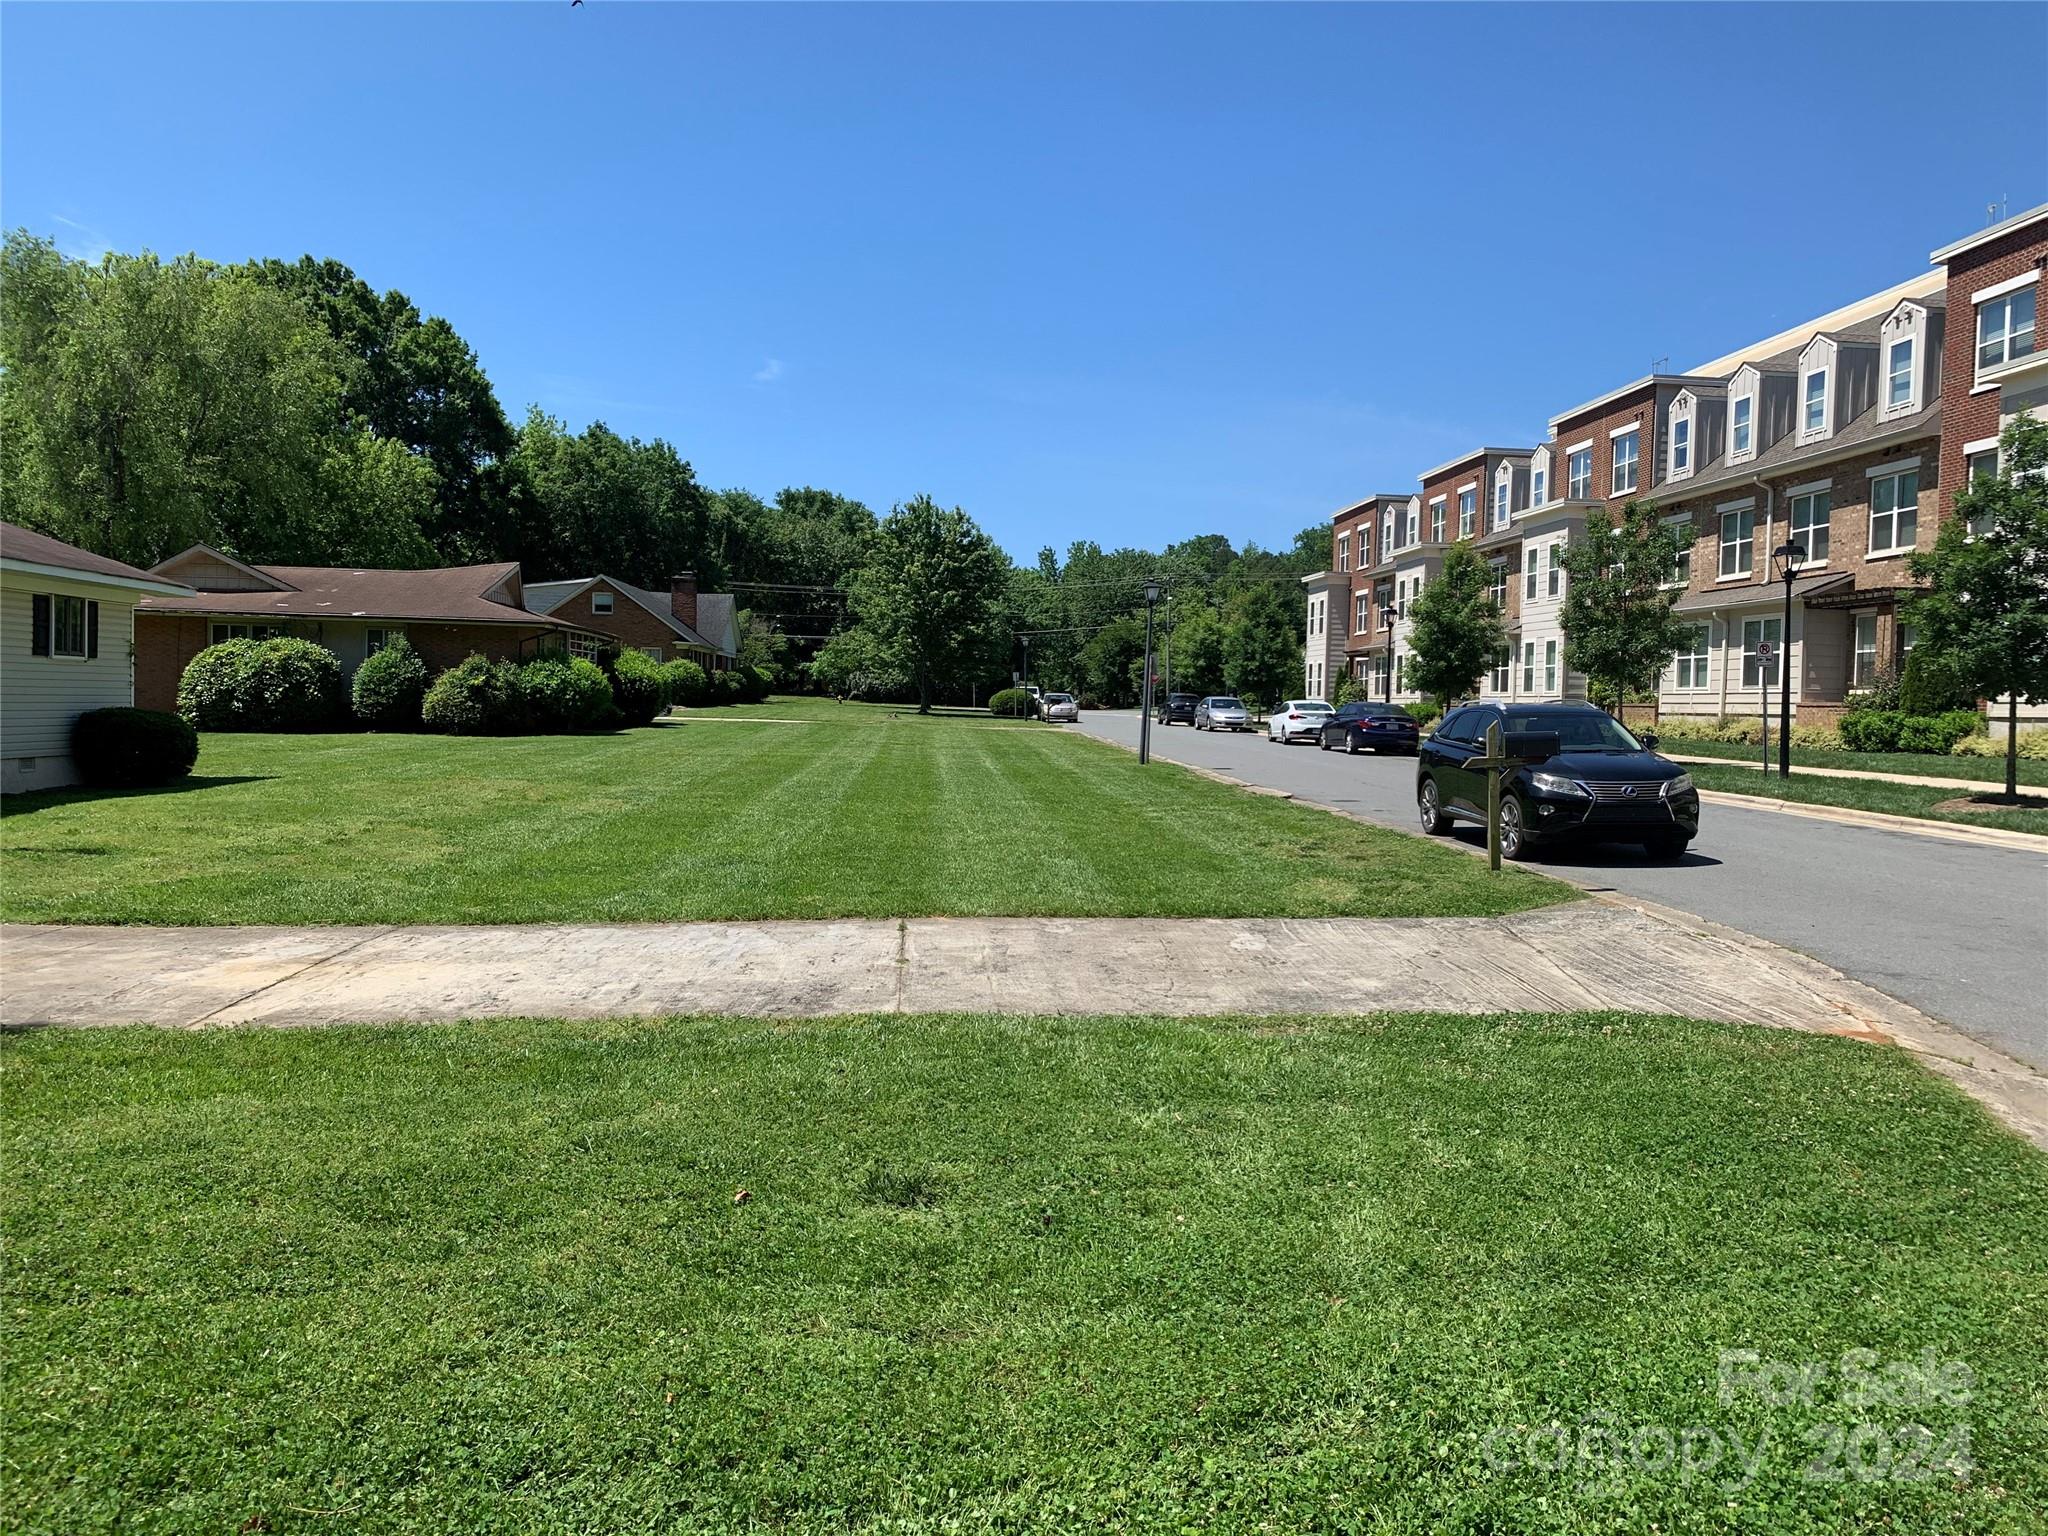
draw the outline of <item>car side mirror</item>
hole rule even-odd
[[[1659,739],[1658,735],[1653,732],[1640,733],[1639,739],[1645,750],[1654,751],[1658,745]]]
[[[1504,733],[1503,750],[1506,757],[1530,764],[1545,762],[1561,753],[1561,736],[1555,732],[1511,731]]]

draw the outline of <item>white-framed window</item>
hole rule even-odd
[[[1907,337],[1890,343],[1887,354],[1886,405],[1888,411],[1901,411],[1910,407],[1913,396],[1915,338]]]
[[[1972,486],[1980,479],[1995,479],[1999,472],[1999,444],[1997,439],[1991,437],[1964,444],[1964,487]],[[1980,534],[1986,530],[1988,520],[1981,515],[1968,520],[1969,533]]]
[[[1697,624],[1688,628],[1684,645],[1676,654],[1676,687],[1685,690],[1704,689],[1709,686],[1710,641],[1711,629],[1709,624]]]
[[[1490,599],[1498,609],[1504,612],[1506,608],[1509,577],[1507,560],[1503,557],[1494,559],[1489,562],[1490,575],[1488,593]]]
[[[1612,438],[1612,475],[1610,485],[1610,495],[1630,494],[1637,490],[1640,428],[1628,428]]]
[[[1458,517],[1459,537],[1463,539],[1472,537],[1476,530],[1476,485],[1461,490],[1458,494]]]
[[[1570,452],[1568,456],[1568,498],[1572,500],[1585,500],[1591,497],[1591,445],[1587,444]]]
[[[1370,619],[1370,595],[1362,591],[1355,594],[1354,601],[1354,634],[1362,634],[1368,632]]]
[[[1525,545],[1523,551],[1523,561],[1525,577],[1524,586],[1524,602],[1532,601],[1537,597],[1541,549],[1534,545]]]
[[[1496,529],[1506,526],[1509,519],[1511,507],[1511,476],[1503,475],[1497,482],[1495,487],[1492,522],[1492,527]]]
[[[1802,437],[1817,436],[1824,432],[1827,423],[1826,406],[1829,373],[1824,368],[1809,372],[1804,377],[1802,399]]]
[[[1348,533],[1339,536],[1337,547],[1338,552],[1337,567],[1338,572],[1348,572],[1350,568],[1350,538]]]
[[[231,639],[249,639],[262,640],[281,637],[287,632],[279,625],[242,622],[215,622],[210,625],[210,644],[219,644]]]
[[[1535,690],[1535,645],[1533,641],[1525,641],[1523,648],[1522,690],[1525,695],[1532,695]]]
[[[1877,669],[1877,641],[1878,619],[1875,613],[1855,615],[1853,620],[1852,687],[1868,687],[1875,681]]]
[[[1749,577],[1753,569],[1754,503],[1750,501],[1721,508],[1719,516],[1719,578]]]
[[[1504,694],[1509,690],[1513,650],[1512,645],[1503,645],[1495,653],[1489,674],[1488,691],[1497,694]]]
[[[1561,552],[1563,545],[1561,540],[1554,540],[1548,545],[1546,587],[1546,596],[1551,599],[1560,598],[1563,575],[1561,564]]]
[[[392,644],[405,639],[406,631],[401,627],[374,627],[366,630],[366,655],[375,655]]]
[[[1917,466],[1873,475],[1870,486],[1870,524],[1868,554],[1873,557],[1910,550],[1916,545],[1917,528],[1918,473]]]
[[[1540,507],[1546,502],[1548,494],[1548,456],[1543,455],[1532,461],[1530,507]]]
[[[1691,448],[1690,437],[1692,424],[1690,418],[1678,418],[1673,420],[1670,448],[1670,474],[1672,478],[1682,478],[1691,472]]]
[[[1690,583],[1693,539],[1693,527],[1690,515],[1683,514],[1663,519],[1663,526],[1677,535],[1678,541],[1666,585],[1683,587]]]
[[[1384,510],[1382,516],[1381,549],[1383,558],[1395,545],[1395,510],[1391,507]]]
[[[1745,619],[1742,629],[1742,687],[1746,689],[1777,685],[1779,679],[1779,669],[1784,663],[1783,647],[1781,643],[1781,619],[1775,618]],[[1767,665],[1759,655],[1759,643],[1768,641],[1772,653]]]
[[[1421,532],[1421,505],[1420,496],[1411,497],[1407,507],[1407,529],[1403,547],[1411,547],[1420,542]]]
[[[1884,371],[1881,387],[1882,415],[1888,418],[1904,415],[1919,409],[1922,405],[1919,364],[1926,327],[1926,309],[1911,301],[1902,301],[1888,316],[1882,328],[1880,339]]]
[[[598,590],[591,593],[591,609],[594,614],[611,614],[614,610],[614,594],[608,591]]]
[[[1557,690],[1558,641],[1553,639],[1544,641],[1544,690],[1546,694],[1555,694]]]
[[[1820,440],[1831,435],[1833,369],[1835,346],[1832,340],[1824,336],[1816,336],[1801,353],[1799,367],[1799,418],[1798,441],[1802,443]]]
[[[1791,541],[1806,548],[1805,567],[1828,564],[1830,548],[1831,485],[1797,489],[1789,498],[1788,531]]]
[[[93,658],[98,603],[81,596],[66,594],[54,594],[40,598],[40,604],[48,604],[47,654],[54,658],[83,661]]]
[[[1756,400],[1754,394],[1744,394],[1731,401],[1729,455],[1730,462],[1740,462],[1752,457],[1754,449],[1754,420]]]
[[[663,661],[662,650],[661,646],[642,646],[638,648],[642,654],[651,660],[658,662]]]
[[[1446,500],[1440,497],[1430,502],[1430,541],[1439,543],[1443,541],[1445,528],[1446,510]]]
[[[1976,309],[1977,323],[1976,372],[1979,378],[2004,368],[2034,353],[2036,345],[2036,286],[2038,274],[2029,271],[2011,285],[1999,285],[2009,291],[1989,290],[1979,295]]]

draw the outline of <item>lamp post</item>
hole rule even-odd
[[[1029,678],[1029,633],[1020,635],[1023,653],[1023,670],[1021,686],[1028,690]]]
[[[1162,592],[1161,583],[1155,579],[1147,579],[1142,590],[1146,608],[1146,626],[1145,649],[1141,682],[1141,713],[1139,755],[1141,765],[1149,763],[1149,729],[1151,718],[1151,699],[1154,610]]]
[[[1792,625],[1792,595],[1796,573],[1805,560],[1807,553],[1805,546],[1789,539],[1772,552],[1784,585],[1784,610],[1779,652],[1781,675],[1779,766],[1781,779],[1789,778],[1790,768],[1790,633]]]
[[[1388,605],[1381,608],[1380,625],[1385,643],[1385,702],[1390,705],[1393,679],[1393,629],[1397,616],[1396,610]]]

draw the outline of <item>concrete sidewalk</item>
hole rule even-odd
[[[1986,780],[1810,766],[1794,763],[1794,776],[1861,780],[1900,785],[1952,789],[1974,793],[2000,794],[2003,790],[2003,780],[1992,782]],[[1759,759],[1692,755],[1665,751],[1660,754],[1673,762],[1691,765],[1745,767],[1753,770],[1775,772],[1775,759],[1770,770],[1764,770]],[[2018,787],[2021,794],[2048,794],[2046,790],[2023,783]]]
[[[0,1018],[9,1028],[136,1023],[180,1027],[456,1020],[495,1016],[641,1016],[706,1013],[807,1017],[866,1012],[1227,1014],[1623,1010],[1668,1013],[1896,1042],[1973,1094],[2020,1133],[2048,1146],[2048,1078],[1807,956],[1649,904],[1608,898],[1498,919],[951,919],[550,927],[200,928],[9,926],[0,929]]]

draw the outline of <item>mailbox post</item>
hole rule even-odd
[[[1506,755],[1504,739],[1500,723],[1497,719],[1487,728],[1485,740],[1485,756],[1467,760],[1464,766],[1469,770],[1477,769],[1486,772],[1487,788],[1487,850],[1490,871],[1498,872],[1502,865],[1500,828],[1501,784],[1503,773],[1519,765],[1520,760]]]

